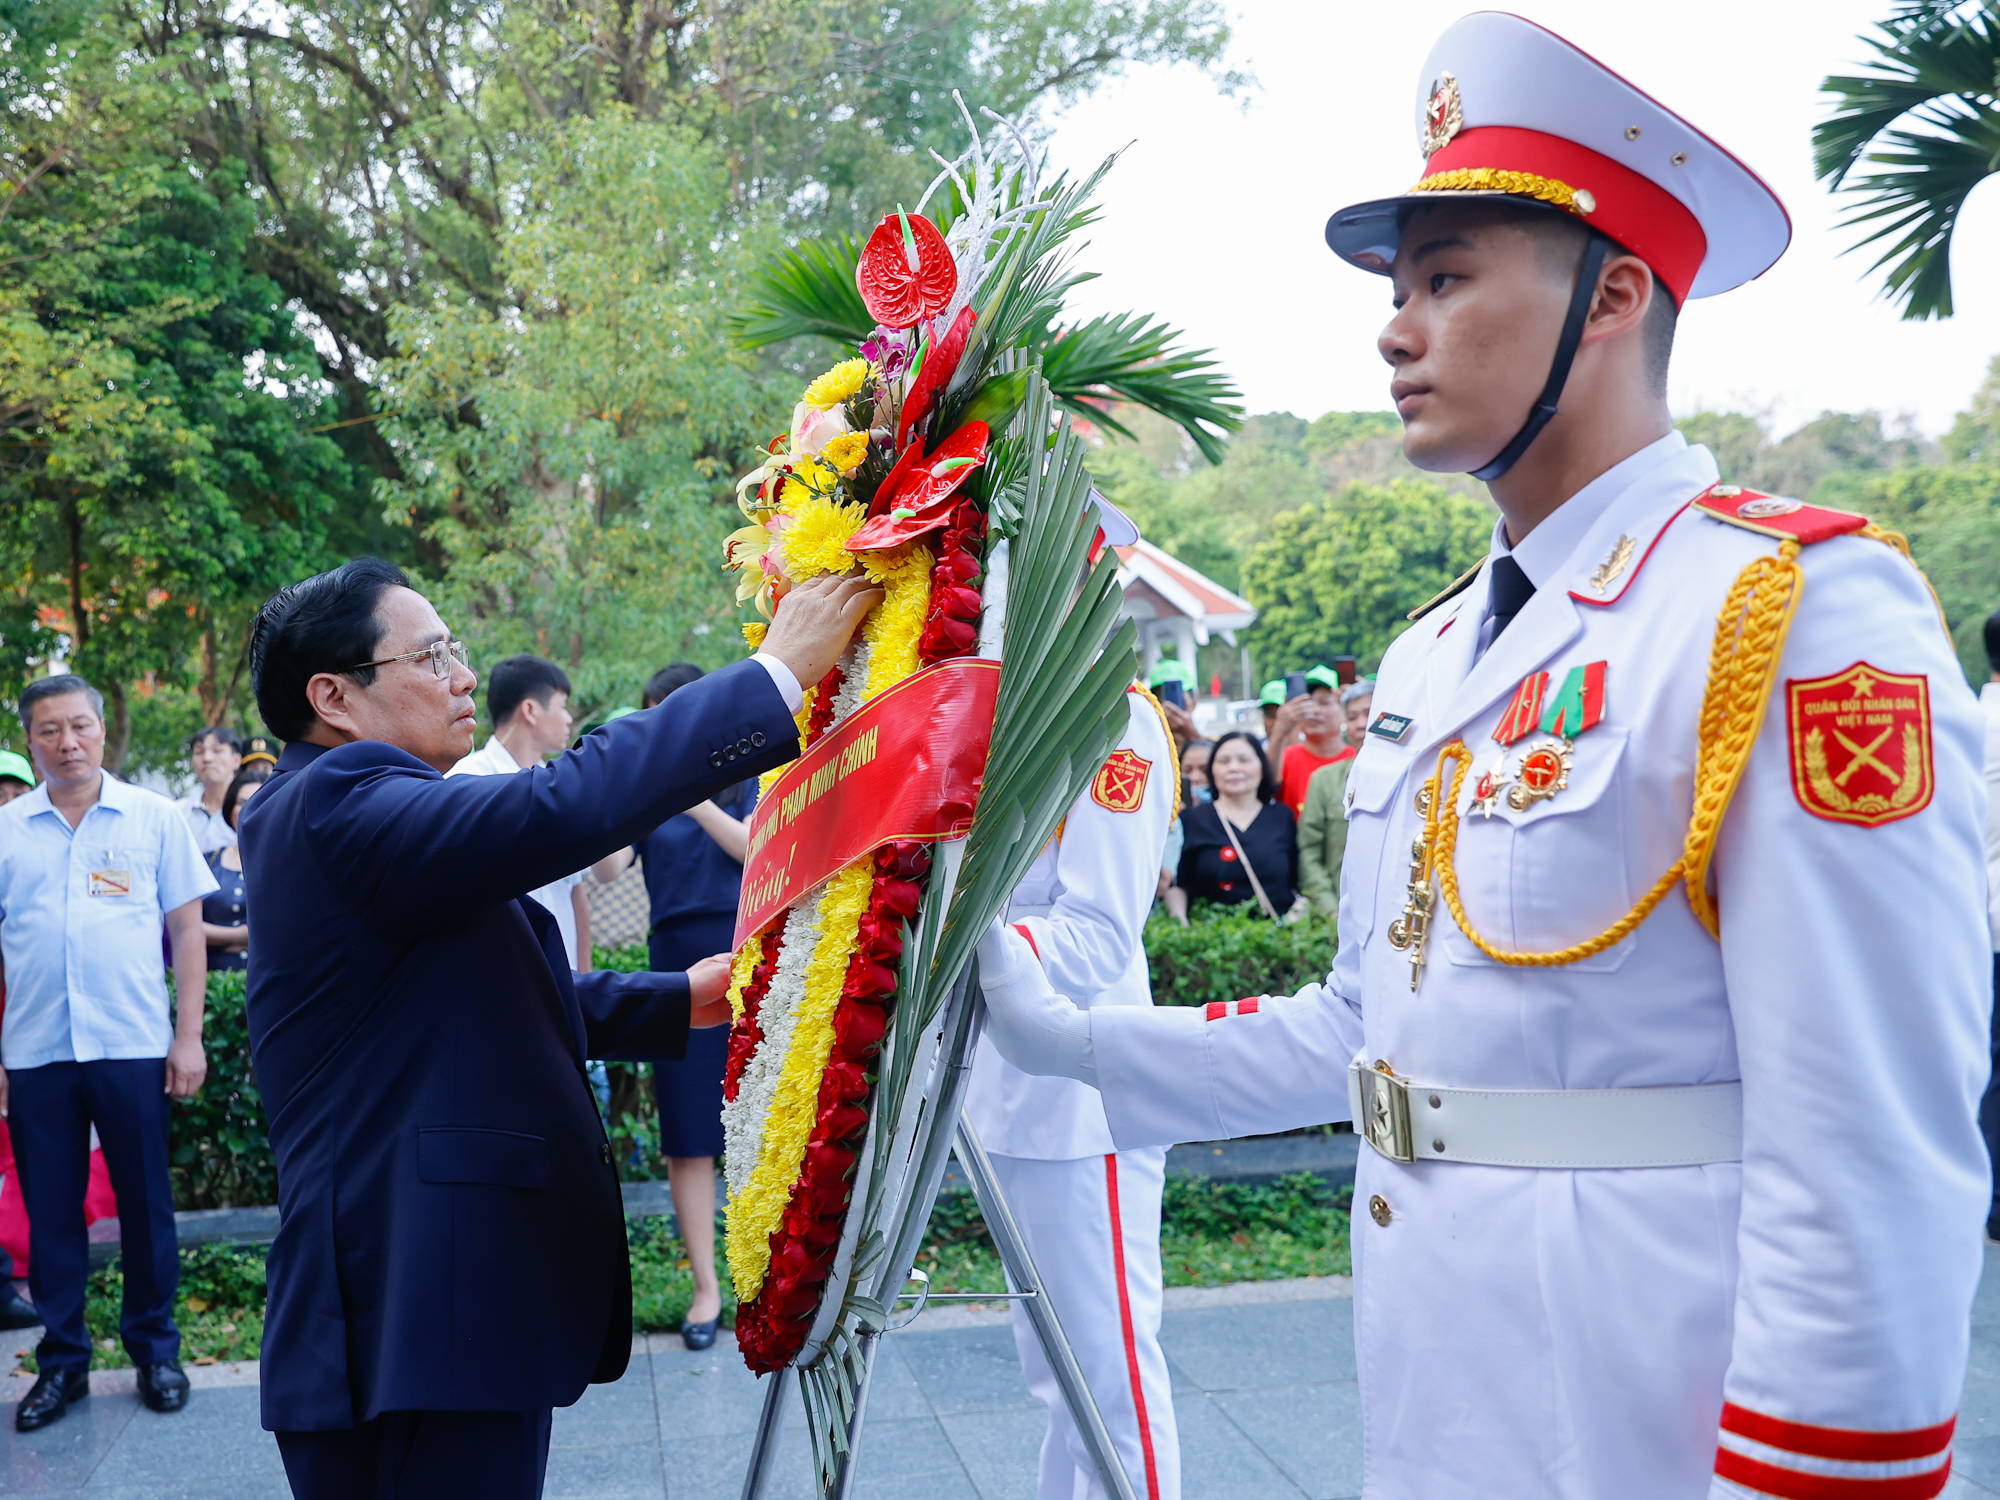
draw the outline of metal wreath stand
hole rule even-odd
[[[1023,1305],[1107,1495],[1119,1500],[1137,1498],[993,1170],[971,1126],[961,1118],[963,1091],[985,1011],[973,960],[942,1005],[932,1037],[931,1086],[923,1094],[933,1111],[932,1129],[918,1133],[911,1145],[921,1153],[902,1177],[898,1197],[923,1203],[908,1244],[893,1247],[888,1264],[905,1268],[890,1289],[886,1271],[877,1285],[892,1294],[883,1303],[915,1302],[912,1311],[881,1329],[863,1329],[860,1340],[866,1367],[846,1429],[846,1451],[831,1495],[848,1500],[854,1495],[859,1440],[880,1337],[910,1327],[931,1302],[1012,1300]],[[926,1273],[913,1267],[916,1242],[935,1204],[953,1142],[1013,1289],[1005,1294],[931,1294]],[[772,1374],[753,1443],[742,1500],[762,1500],[774,1473],[786,1394],[797,1382],[796,1366]],[[916,1292],[900,1290],[914,1280]]]

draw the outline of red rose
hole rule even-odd
[[[855,1153],[827,1142],[810,1142],[806,1148],[804,1155],[805,1170],[810,1174],[823,1180],[845,1180],[855,1163]]]
[[[829,1141],[841,1141],[867,1126],[868,1112],[857,1103],[840,1103],[822,1111],[815,1125],[815,1134]]]
[[[978,637],[976,628],[968,622],[947,617],[934,617],[925,628],[919,651],[929,654],[935,652],[944,655],[964,654],[976,645]]]
[[[892,877],[877,879],[872,893],[874,902],[883,908],[905,918],[915,917],[922,895],[922,889],[912,879]]]
[[[830,1061],[823,1075],[820,1099],[823,1107],[827,1102],[843,1102],[867,1098],[869,1087],[865,1069],[857,1062],[841,1059]]]
[[[934,594],[933,607],[955,618],[969,621],[977,619],[983,607],[981,596],[976,590],[958,585],[946,585]]]
[[[981,564],[972,554],[960,548],[949,552],[940,558],[934,570],[934,577],[941,581],[959,584],[970,583],[981,571]]]
[[[877,1047],[886,1031],[887,1019],[885,1012],[880,1006],[858,1001],[842,1005],[835,1018],[836,1043],[847,1057],[857,1057]]]

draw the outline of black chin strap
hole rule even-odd
[[[1473,472],[1472,477],[1487,483],[1507,473],[1556,413],[1576,353],[1609,243],[1602,235],[1591,233],[1580,269],[1548,379],[1525,423],[1503,450],[1485,466]]]

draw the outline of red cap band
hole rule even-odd
[[[1571,141],[1538,131],[1502,126],[1464,129],[1428,160],[1425,180],[1450,172],[1485,170],[1529,174],[1587,194],[1595,204],[1588,214],[1571,211],[1576,218],[1614,240],[1645,261],[1681,305],[1707,253],[1707,239],[1696,217],[1678,198],[1649,179],[1595,151]]]

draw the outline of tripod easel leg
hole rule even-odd
[[[1060,1386],[1069,1412],[1091,1455],[1106,1493],[1120,1500],[1137,1499],[1050,1299],[1045,1295],[1028,1247],[1016,1224],[994,1171],[970,1124],[961,1117],[957,1132],[957,1156],[968,1177],[1007,1274],[1017,1291],[1031,1294],[1021,1299],[1049,1365]]]

